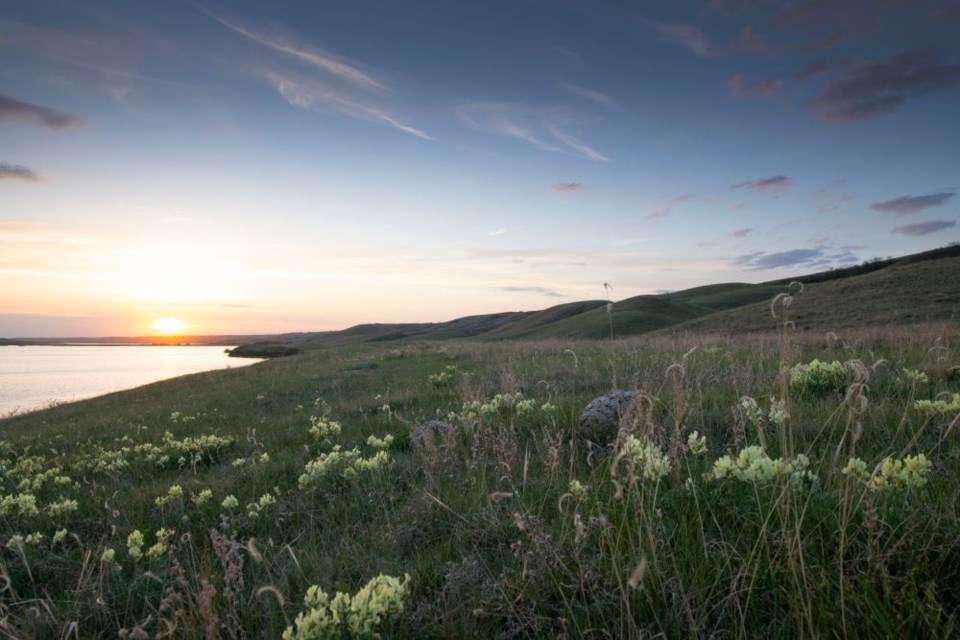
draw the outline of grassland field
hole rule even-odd
[[[205,637],[564,638],[957,637],[960,633],[960,378],[957,325],[942,323],[844,331],[839,334],[790,331],[740,337],[689,334],[607,340],[397,342],[324,348],[239,369],[197,374],[0,421],[0,634],[4,637]],[[638,400],[623,409],[616,440],[598,451],[577,430],[578,416],[589,400],[614,389],[634,390]],[[438,419],[450,423],[450,430],[422,429],[421,424]]]

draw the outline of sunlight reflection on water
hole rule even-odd
[[[74,401],[192,373],[251,365],[260,360],[228,357],[223,346],[125,346],[85,345],[81,346],[0,346],[0,417],[16,412],[30,411],[56,403]]]

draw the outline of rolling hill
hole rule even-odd
[[[770,313],[770,301],[778,294],[797,290],[790,282],[803,282],[804,290],[796,294],[788,316],[801,331],[832,331],[852,327],[944,321],[960,318],[960,246],[953,245],[931,251],[895,258],[868,261],[860,265],[758,284],[742,283],[713,284],[659,295],[641,295],[614,302],[608,314],[607,300],[591,300],[566,303],[535,312],[509,312],[471,316],[438,323],[406,324],[363,324],[340,331],[271,337],[270,343],[306,349],[355,343],[401,340],[438,340],[472,338],[487,340],[565,338],[605,339],[611,336],[622,337],[660,331],[695,333],[743,333],[773,331],[779,323]]]

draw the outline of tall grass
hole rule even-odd
[[[597,342],[411,343],[324,350],[235,370],[198,375],[1,421],[4,513],[0,514],[0,632],[13,637],[277,637],[301,614],[321,611],[303,600],[312,585],[352,603],[378,575],[411,577],[402,592],[403,610],[374,619],[372,630],[387,637],[711,637],[955,637],[960,631],[960,544],[957,413],[919,410],[916,400],[950,399],[960,388],[955,326],[863,330],[832,337],[797,333],[785,324],[780,334],[742,338],[679,335]],[[577,417],[588,400],[616,388],[633,389],[640,401],[621,415],[620,435],[604,455],[593,455],[577,433]],[[843,384],[828,390],[791,384],[791,369],[816,359],[843,365]],[[921,454],[931,463],[924,483],[878,486],[883,463]],[[723,476],[717,460],[759,455],[777,472]],[[141,557],[131,555],[127,542],[136,530],[144,537]],[[851,457],[865,462],[866,478],[844,472]],[[420,425],[439,418],[451,427],[423,430]],[[706,436],[704,456],[690,434]]]

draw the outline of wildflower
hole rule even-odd
[[[841,473],[846,476],[849,476],[862,481],[866,481],[869,477],[869,473],[865,462],[858,458],[850,458]]]
[[[25,540],[28,545],[37,546],[42,540],[44,536],[41,532],[35,532],[34,533],[28,534]]]
[[[918,370],[903,368],[902,373],[904,380],[913,383],[926,384],[929,380],[929,379],[926,373]]]
[[[47,513],[53,517],[57,517],[74,512],[78,510],[78,504],[77,500],[69,499],[62,499],[60,500],[49,504],[46,509]]]
[[[142,555],[142,548],[144,545],[144,538],[142,533],[138,530],[134,530],[131,534],[128,535],[127,541],[128,553],[134,560],[138,560]]]
[[[115,551],[113,548],[107,547],[102,553],[100,560],[103,563],[108,564],[112,564],[115,560]]]
[[[37,501],[34,495],[27,493],[20,493],[15,496],[11,495],[4,496],[0,501],[0,515],[10,515],[33,516],[38,514]]]
[[[333,437],[340,435],[342,428],[340,423],[332,420],[325,414],[319,417],[315,416],[310,416],[311,427],[308,432],[313,435],[316,440],[328,440]]]
[[[766,482],[782,479],[790,481],[801,481],[816,482],[816,475],[809,470],[810,462],[806,455],[798,454],[795,459],[783,458],[772,459],[760,446],[749,446],[740,451],[736,459],[726,455],[716,460],[711,473],[706,474],[705,478],[718,480],[730,478],[753,483]]]
[[[52,544],[58,544],[64,541],[68,532],[66,528],[64,528],[56,531],[52,539]]]
[[[696,456],[702,456],[707,454],[708,450],[706,442],[706,436],[700,436],[699,431],[693,431],[688,437],[687,442],[687,446],[690,453]]]
[[[790,383],[791,388],[815,396],[825,396],[843,390],[847,384],[848,374],[843,364],[838,361],[826,363],[815,359],[807,364],[798,364],[791,368],[790,372],[791,376]]]
[[[232,509],[237,507],[239,503],[236,497],[231,494],[226,497],[221,503],[221,507],[228,509]]]
[[[376,449],[386,449],[390,447],[395,439],[389,434],[380,439],[373,435],[369,436],[367,441],[367,445]]]
[[[763,413],[760,409],[755,399],[746,395],[740,401],[740,407],[748,423],[756,429],[762,429],[765,421]]]
[[[276,503],[276,500],[273,495],[268,493],[261,496],[258,502],[258,504],[261,509]]]
[[[535,403],[533,399],[528,399],[517,402],[516,406],[516,410],[519,415],[532,412],[535,408]]]
[[[172,499],[180,499],[183,495],[183,491],[181,485],[172,485],[168,491],[168,496]]]
[[[933,401],[929,400],[919,400],[915,402],[915,408],[929,414],[937,414],[946,415],[960,412],[960,393],[955,393],[950,401],[938,400]]]
[[[304,599],[307,610],[299,613],[292,626],[287,627],[282,636],[285,640],[299,639],[304,640],[337,637],[380,637],[376,630],[383,622],[398,615],[403,611],[410,576],[405,575],[403,581],[395,577],[379,574],[355,594],[338,592],[332,600],[322,589],[315,585],[309,588]]]
[[[786,405],[784,401],[771,397],[770,402],[770,408],[767,416],[770,424],[776,427],[783,427],[789,417],[789,415],[786,409]]]
[[[148,549],[146,553],[147,559],[154,560],[164,555],[167,550],[167,546],[162,542],[157,542]]]
[[[17,551],[22,553],[24,549],[24,537],[18,534],[15,534],[9,538],[6,547],[13,551]]]
[[[212,498],[212,491],[209,489],[203,489],[197,494],[192,495],[191,498],[194,503],[199,506],[203,504]]]
[[[900,460],[896,460],[888,457],[883,460],[871,478],[866,481],[867,488],[875,492],[881,492],[891,489],[897,489],[904,490],[912,488],[921,488],[926,485],[928,474],[933,466],[923,453],[912,456],[907,456]]]
[[[639,439],[631,435],[624,441],[622,452],[647,481],[655,481],[669,473],[671,466],[669,458],[662,452],[658,446],[648,441]]]
[[[578,501],[582,501],[587,497],[588,491],[588,487],[584,485],[577,480],[572,480],[569,484],[568,490],[571,496]]]

